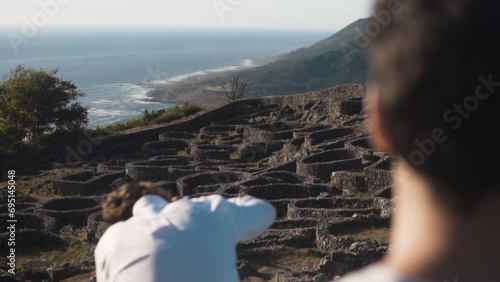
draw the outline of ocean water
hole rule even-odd
[[[169,83],[182,80],[194,75],[253,66],[256,59],[280,54],[310,45],[330,35],[325,32],[287,31],[273,30],[221,30],[150,28],[89,28],[55,29],[43,30],[26,44],[21,46],[18,53],[14,51],[7,36],[10,31],[19,33],[19,29],[10,29],[5,27],[0,29],[0,74],[4,75],[20,64],[28,67],[49,69],[59,68],[59,76],[73,81],[87,96],[80,98],[81,103],[89,108],[90,127],[126,120],[141,115],[145,109],[150,110],[173,107],[173,104],[160,103],[152,101],[147,97],[148,84]]]

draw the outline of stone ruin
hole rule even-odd
[[[114,181],[123,176],[123,171],[110,171],[99,173],[95,173],[89,170],[67,175],[61,178],[57,179],[53,179],[51,182],[52,188],[54,192],[59,193],[63,195],[90,195],[98,190],[102,189],[110,184]]]
[[[189,144],[186,140],[180,139],[168,139],[170,140],[148,142],[144,145],[142,149],[146,155],[151,156],[170,155],[177,156],[179,151],[184,151],[188,146],[189,148]]]
[[[56,199],[50,200],[44,203],[38,210],[39,213],[45,215],[55,218],[59,224],[63,225],[70,224],[77,226],[82,226],[86,224],[88,215],[100,211],[102,199],[98,197],[63,197]]]
[[[364,114],[361,109],[364,87],[358,85],[346,85],[322,91],[283,97],[269,97],[236,101],[174,123],[144,129],[104,139],[97,152],[80,163],[81,170],[50,181],[57,198],[41,203],[20,203],[19,223],[30,227],[26,232],[36,235],[39,241],[55,242],[68,228],[79,234],[84,234],[87,241],[95,244],[106,228],[101,219],[100,206],[104,195],[124,182],[133,180],[159,182],[166,187],[177,187],[181,195],[192,197],[215,194],[231,197],[247,194],[267,200],[277,208],[278,218],[268,231],[252,241],[242,243],[237,247],[239,258],[238,265],[242,280],[255,276],[265,281],[275,277],[269,273],[261,273],[255,261],[268,261],[274,258],[278,248],[294,251],[314,250],[322,256],[316,264],[298,268],[286,267],[275,272],[284,281],[319,281],[320,277],[330,280],[380,259],[388,248],[387,236],[392,209],[390,167],[391,159],[384,153],[371,149],[368,145],[369,137],[363,127]],[[65,276],[77,273],[78,265],[71,265]],[[0,205],[1,217],[5,217],[6,207]],[[89,262],[82,264],[81,269],[89,270]],[[2,232],[0,239],[2,245],[6,235]],[[36,243],[25,243],[31,247]]]

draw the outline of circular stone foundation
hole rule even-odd
[[[40,206],[40,204],[36,203],[20,202],[18,203],[16,203],[15,208],[16,212],[30,213],[34,213]],[[9,213],[8,208],[9,210],[8,204],[2,204],[4,205],[0,205],[0,214],[4,214]]]
[[[182,178],[177,181],[180,192],[182,196],[188,196],[197,193],[197,187],[202,186],[228,184],[240,181],[248,176],[247,174],[236,172],[205,172],[193,175],[187,176]]]
[[[316,177],[323,181],[328,182],[331,177],[331,173],[337,171],[358,171],[363,169],[362,158],[356,158],[354,153],[345,149],[336,149],[312,155],[303,159],[303,160],[297,162],[297,174],[310,175]]]
[[[391,160],[387,159],[388,160],[380,160],[369,166],[364,169],[366,177],[366,181],[368,189],[373,192],[378,191],[387,187],[392,186]]]
[[[169,131],[171,132],[166,132],[159,135],[159,140],[161,141],[165,141],[173,139],[181,139],[188,140],[195,139],[197,134],[185,132]]]
[[[230,156],[232,151],[232,147],[227,146],[207,145],[198,145],[193,148],[191,153],[195,161],[218,160],[230,160]]]
[[[16,250],[22,254],[31,254],[35,253],[39,251],[43,251],[54,250],[63,248],[65,245],[65,241],[55,234],[50,232],[40,230],[30,229],[19,229],[21,230],[16,230]],[[7,246],[7,242],[10,237],[10,232],[0,233],[0,242],[3,246]],[[17,247],[18,246],[23,246],[21,247]]]
[[[179,139],[170,139],[163,141],[156,141],[147,143],[143,145],[143,150],[147,155],[151,156],[168,155],[172,155],[177,156],[179,151],[184,151],[190,145],[187,141]]]
[[[291,202],[288,208],[288,218],[307,218],[330,219],[334,219],[347,218],[351,217],[355,214],[362,215],[368,215],[373,214],[379,216],[382,210],[378,205],[375,199],[367,198],[355,198],[335,197],[333,198],[299,200]]]
[[[122,160],[112,160],[110,161],[104,162],[97,164],[97,172],[101,172],[118,171],[125,170],[125,166],[127,162],[128,161]]]
[[[40,209],[40,213],[46,215],[51,216],[64,225],[68,224],[72,224],[78,226],[84,226],[87,221],[87,217],[91,214],[101,209],[100,203],[101,202],[94,198],[74,197],[64,197],[66,198],[61,198],[47,201],[46,203],[42,205]]]
[[[237,133],[237,128],[236,126],[226,125],[214,125],[206,127],[205,127],[200,130],[200,132],[199,136],[201,140],[212,139],[234,135]]]
[[[169,180],[169,168],[175,166],[185,166],[189,164],[189,160],[186,158],[174,158],[168,159],[166,158],[161,160],[154,160],[135,162],[126,164],[126,174],[133,179],[137,181],[150,181],[155,182],[165,180]]]
[[[289,199],[303,198],[316,197],[323,193],[329,193],[330,191],[328,187],[324,186],[312,186],[293,184],[280,183],[278,184],[274,184],[259,186],[252,186],[243,188],[243,192],[249,195],[262,199],[268,200]]]
[[[334,129],[323,130],[315,132],[314,132],[310,134],[306,137],[306,143],[305,141],[306,146],[315,146],[321,143],[335,141],[336,139],[343,138],[354,134],[357,132],[352,128],[336,128]]]
[[[360,216],[355,218],[351,218],[321,223],[318,227],[317,234],[317,248],[326,252],[341,251],[348,252],[351,245],[356,241],[371,240],[376,240],[384,244],[388,244],[390,237],[390,219],[371,215],[372,216]]]
[[[32,229],[44,231],[51,232],[55,230],[56,222],[54,218],[48,216],[31,214],[23,213],[16,213],[15,219],[17,220],[16,227],[26,229]],[[0,214],[0,219],[2,222],[6,222],[11,219],[7,214]]]

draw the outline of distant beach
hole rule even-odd
[[[264,65],[279,59],[280,55],[260,58],[244,60],[240,66],[231,66],[215,69],[211,69],[178,76],[169,79],[163,82],[158,81],[142,84],[147,90],[147,95],[152,102],[169,103],[194,103],[205,106],[211,106],[219,104],[227,100],[220,87],[231,75],[240,71]]]

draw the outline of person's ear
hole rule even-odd
[[[370,141],[370,145],[375,149],[379,149],[383,151],[390,152],[392,148],[392,144],[391,144],[384,128],[380,114],[379,103],[379,86],[375,83],[370,83],[367,87],[364,104],[364,108],[367,115],[366,124],[366,129],[371,135]]]

